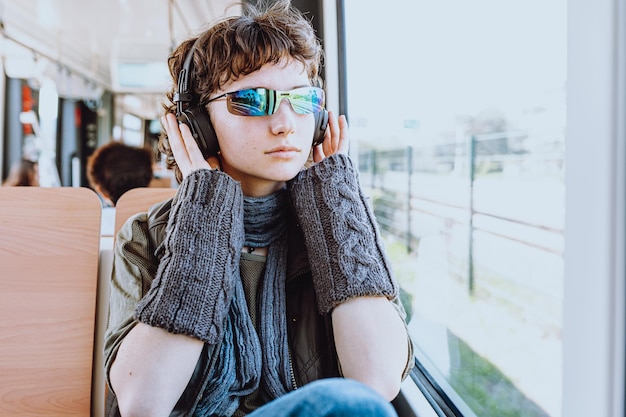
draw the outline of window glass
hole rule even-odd
[[[125,113],[123,116],[123,125],[122,138],[124,142],[128,145],[133,146],[143,146],[143,136],[142,131],[143,123],[142,119],[129,113]]]
[[[412,337],[428,370],[460,402],[479,416],[561,416],[561,344],[563,287],[564,161],[566,54],[566,0],[545,1],[457,0],[388,0],[376,7],[357,0],[345,0],[347,86],[352,155],[358,159],[362,184],[371,198],[402,292]]]

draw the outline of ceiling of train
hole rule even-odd
[[[234,0],[0,0],[0,21],[1,25],[0,51],[5,61],[5,70],[10,77],[15,73],[21,78],[30,71],[29,78],[44,75],[56,80],[60,90],[69,89],[64,95],[96,94],[106,89],[119,93],[130,93],[149,96],[162,93],[164,88],[168,86],[166,62],[169,51],[182,40],[195,34],[220,17],[240,13],[239,7],[229,7]],[[79,81],[83,80],[84,92],[80,92]]]

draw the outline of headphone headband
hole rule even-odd
[[[190,103],[193,97],[190,91],[191,89],[191,84],[190,79],[193,60],[193,55],[197,46],[201,42],[201,37],[198,37],[193,43],[184,60],[182,69],[179,73],[177,85],[177,90],[172,100],[176,103],[176,116],[180,116],[183,111],[183,103]]]

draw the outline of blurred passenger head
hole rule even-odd
[[[145,148],[133,147],[120,142],[110,142],[96,150],[87,160],[87,175],[90,185],[103,197],[115,205],[120,197],[128,190],[135,188],[148,186],[153,176],[152,157],[151,151]]]
[[[242,2],[242,16],[230,17],[223,19],[198,36],[183,42],[173,51],[168,60],[169,69],[173,84],[167,96],[171,104],[164,104],[166,112],[175,113],[174,95],[177,91],[178,78],[186,57],[194,44],[200,38],[194,52],[189,79],[191,86],[191,96],[190,106],[206,107],[211,95],[220,89],[224,84],[257,71],[266,64],[282,64],[296,61],[302,64],[312,85],[321,87],[321,80],[318,73],[323,52],[319,41],[309,20],[287,0],[278,0],[272,3],[263,1],[259,7],[247,2]],[[182,175],[175,161],[166,136],[162,134],[159,143],[159,150],[165,155],[168,167],[173,168],[178,181],[182,181]]]
[[[3,184],[3,186],[39,186],[39,173],[38,164],[36,161],[32,161],[28,159],[22,159],[12,164],[9,175]]]

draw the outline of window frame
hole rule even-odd
[[[624,416],[624,374],[625,312],[624,259],[626,172],[626,132],[623,114],[626,108],[625,71],[626,22],[624,1],[615,0],[568,0],[568,26],[566,168],[565,268],[563,333],[563,416],[573,417],[594,415],[615,417]]]

